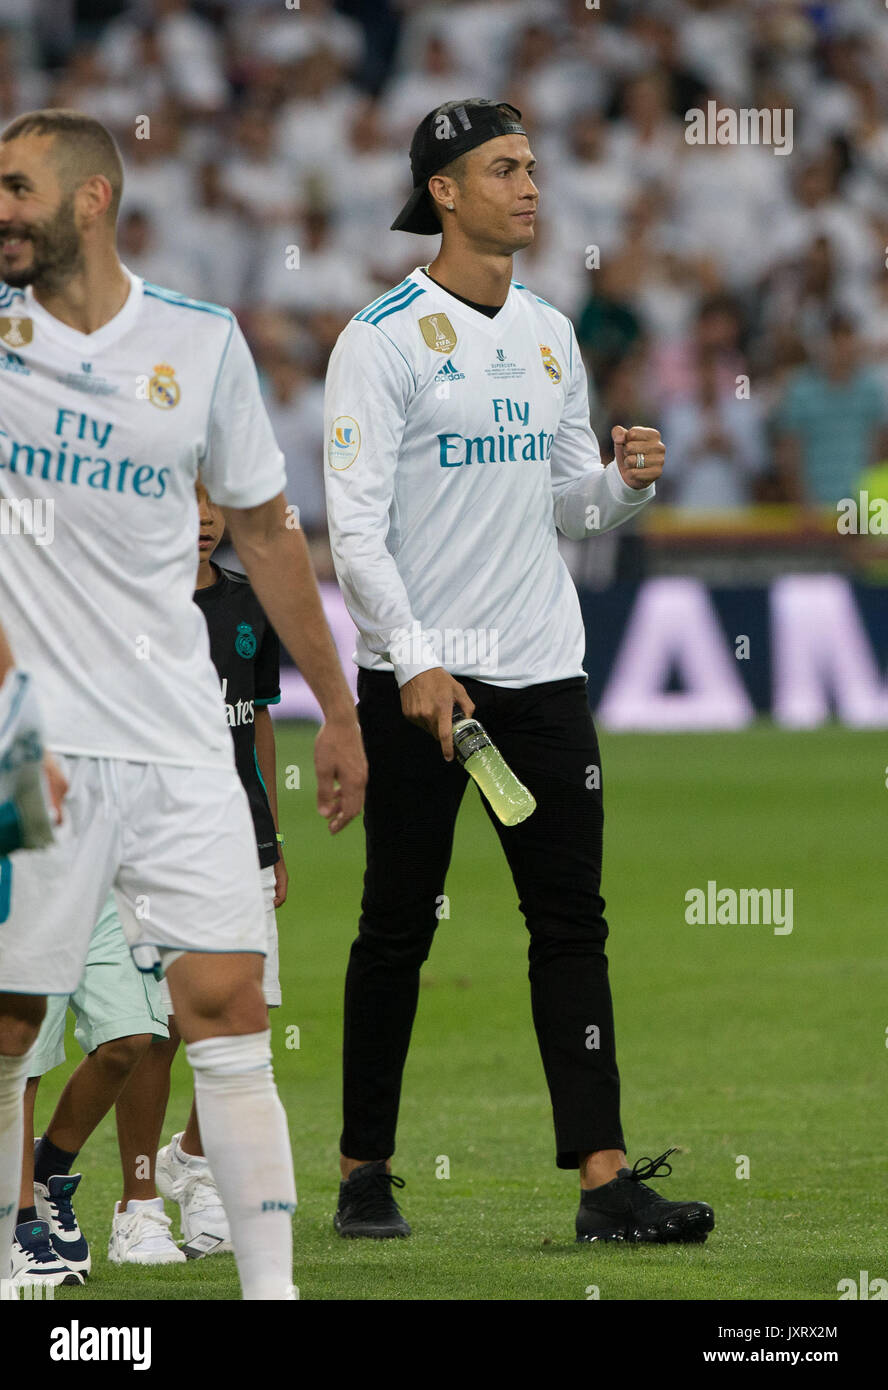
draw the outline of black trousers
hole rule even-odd
[[[537,809],[522,825],[505,828],[483,801],[506,854],[530,937],[529,956],[532,1014],[553,1109],[558,1167],[576,1168],[581,1154],[603,1148],[625,1149],[619,1114],[619,1085],[605,943],[608,931],[600,889],[603,821],[599,749],[582,676],[513,690],[462,677],[479,719],[514,771],[536,797]],[[352,945],[345,989],[343,1155],[366,1161],[393,1155],[402,1076],[418,999],[420,967],[429,954],[451,855],[455,822],[468,777],[458,762],[445,763],[437,741],[404,718],[393,673],[360,671],[358,711],[370,768],[364,817],[367,857],[359,934]]]

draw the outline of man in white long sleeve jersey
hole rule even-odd
[[[585,636],[577,596],[557,548],[557,529],[576,540],[620,524],[647,504],[664,464],[664,447],[656,430],[640,426],[614,429],[615,458],[605,468],[589,420],[586,377],[573,326],[563,314],[512,279],[512,254],[531,243],[538,202],[532,151],[515,107],[475,99],[445,103],[422,120],[410,148],[414,190],[393,229],[443,235],[439,256],[355,316],[340,336],[329,365],[326,400],[328,514],[336,572],[358,630],[359,712],[370,768],[365,817],[367,860],[359,934],[351,953],[346,986],[341,1183],[335,1226],[342,1236],[397,1237],[411,1233],[391,1193],[403,1181],[390,1173],[402,1077],[417,1000],[420,967],[430,949],[467,773],[453,758],[453,709],[476,715],[538,805],[528,820],[508,829],[489,812],[509,863],[527,925],[533,1017],[553,1107],[557,1166],[580,1171],[577,1240],[704,1240],[714,1221],[707,1204],[668,1202],[640,1181],[665,1167],[665,1156],[626,1166],[600,883],[603,820],[598,746],[586,695]]]
[[[47,994],[69,994],[79,982],[94,923],[112,886],[137,966],[165,970],[194,1077],[202,1137],[229,1219],[244,1298],[283,1300],[293,1296],[291,1234],[295,1189],[286,1120],[273,1079],[268,1024],[261,986],[266,929],[258,860],[247,798],[237,775],[202,616],[192,602],[198,512],[194,489],[197,471],[221,508],[256,595],[317,696],[326,718],[316,744],[320,810],[335,833],[360,811],[366,769],[354,707],[325,621],[302,534],[288,523],[283,458],[272,435],[249,350],[232,313],[144,283],[119,263],[115,223],[124,179],[119,154],[107,129],[80,113],[48,110],[19,116],[0,137],[0,338],[6,359],[0,378],[0,498],[19,505],[53,503],[55,532],[49,545],[24,532],[3,538],[0,553],[0,608],[15,658],[34,678],[46,723],[46,742],[70,785],[53,845],[11,854],[0,931],[0,1096],[22,1087]],[[0,1133],[0,1273],[6,1273],[18,1175],[21,1126]]]

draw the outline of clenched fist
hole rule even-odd
[[[623,479],[632,489],[641,490],[661,476],[665,461],[665,448],[658,430],[635,425],[628,429],[616,425],[612,430],[616,461]],[[639,458],[643,458],[643,466],[638,466]]]

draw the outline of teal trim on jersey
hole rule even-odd
[[[11,860],[5,856],[0,859],[0,923],[6,922],[10,914],[13,865]]]
[[[24,295],[21,290],[8,285],[4,282],[0,282],[0,308],[4,308],[11,304],[18,298],[24,301]]]
[[[421,287],[415,287],[415,292],[401,302],[390,307],[377,314],[368,321],[377,327],[381,320],[406,308],[418,298],[427,292]]]
[[[264,699],[254,699],[254,705],[261,707],[265,707],[271,705],[280,703],[282,697],[279,692],[276,696]]]
[[[384,302],[363,316],[363,321],[374,323],[378,323],[380,319],[406,305],[420,294],[425,292],[422,288],[417,286],[412,281],[396,295],[388,297]]]
[[[524,290],[529,293],[533,293],[523,284],[512,279],[511,284],[515,289]],[[562,312],[555,306],[538,296],[534,295],[534,298],[541,303],[556,310],[556,312]]]
[[[144,281],[143,286],[144,293],[150,297],[155,297],[178,307],[189,308],[214,314],[230,320],[234,317],[231,310],[211,303],[190,298],[172,290],[157,286],[150,282]]]
[[[556,308],[558,307],[538,296],[534,295],[534,298],[541,303],[556,310],[556,312],[562,312]],[[523,290],[529,293],[533,292],[526,289],[528,288],[519,282],[513,280],[511,283],[515,288]]]
[[[254,761],[256,772],[260,782],[263,791],[268,801],[268,794],[266,785],[262,776],[258,761],[258,757],[254,745]]]
[[[360,318],[381,306],[388,299],[406,290],[411,282],[409,278],[406,278],[396,286],[386,291],[369,304],[361,309],[355,317]]]
[[[413,382],[414,390],[417,390],[417,381],[410,363],[404,354],[398,346],[384,330],[375,325],[382,335],[398,353],[402,358],[407,366]]]
[[[356,314],[354,318],[362,320],[372,312],[382,307],[384,303],[388,301],[392,298],[406,292],[409,286],[414,283],[408,277],[397,286],[386,292]]]
[[[227,353],[234,330],[235,320],[233,315],[229,315],[229,329],[224,348],[220,360],[212,392],[208,411],[206,429],[206,438],[209,443],[211,422],[218,385],[222,370],[227,357]]]

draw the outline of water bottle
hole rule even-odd
[[[479,786],[500,821],[507,826],[514,826],[528,818],[536,808],[536,802],[532,794],[518,779],[509,767],[479,721],[456,712],[453,724],[454,751],[458,760]]]

